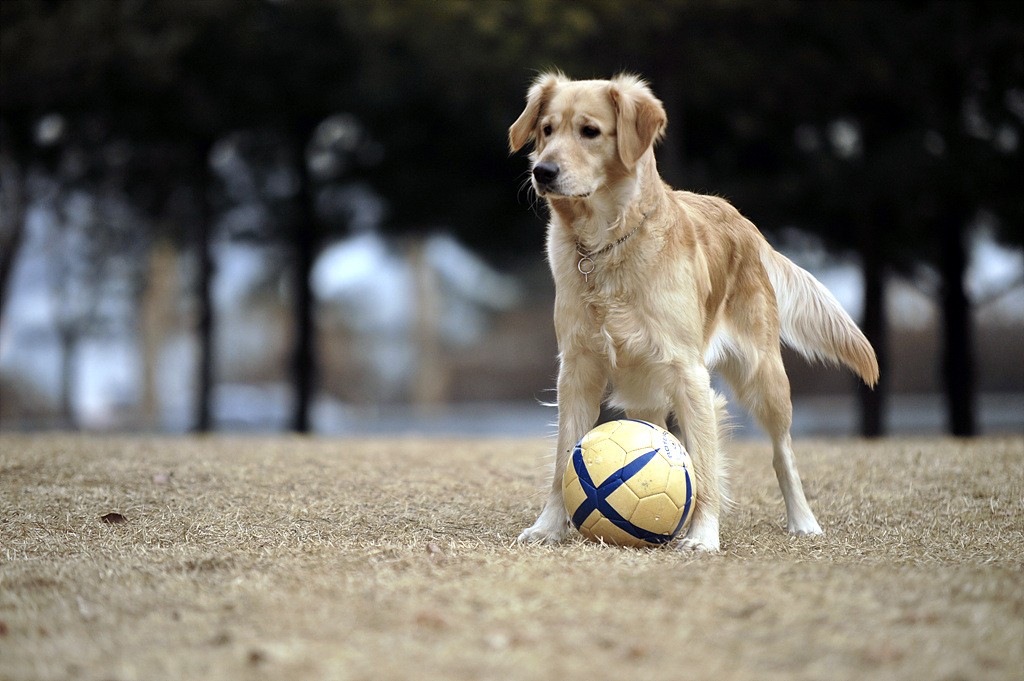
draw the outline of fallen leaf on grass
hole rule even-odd
[[[429,543],[427,546],[427,552],[429,560],[439,564],[447,563],[444,551],[435,543]]]
[[[866,649],[863,653],[864,660],[870,663],[879,665],[897,662],[903,659],[905,655],[905,651],[888,643],[882,643],[881,645],[873,646]]]
[[[422,611],[416,615],[415,620],[416,624],[422,627],[438,630],[447,627],[447,620],[440,614],[435,611],[428,610]]]
[[[115,512],[110,512],[99,517],[104,522],[110,524],[118,524],[123,523],[128,521],[127,517],[119,513]]]
[[[645,644],[637,644],[632,646],[628,649],[627,656],[628,659],[637,660],[643,659],[651,654],[652,650],[650,646]]]
[[[732,611],[728,613],[734,617],[741,619],[745,619],[750,617],[766,606],[765,601],[757,601],[740,609]]]
[[[210,639],[209,643],[213,646],[222,646],[226,645],[231,642],[231,635],[226,632],[221,632],[216,635]]]

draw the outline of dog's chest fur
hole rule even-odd
[[[604,357],[613,371],[671,361],[670,348],[676,345],[671,338],[684,336],[686,332],[682,327],[685,316],[671,309],[671,301],[661,293],[666,289],[657,281],[656,273],[636,264],[643,260],[641,244],[634,244],[623,252],[598,258],[593,271],[585,278],[577,269],[579,255],[567,254],[559,266],[565,269],[561,284],[566,289],[563,293],[568,296],[568,303],[577,307],[579,330],[589,350]]]

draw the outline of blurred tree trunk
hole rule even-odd
[[[871,225],[863,225],[861,231],[864,236],[861,251],[864,276],[864,307],[862,329],[874,348],[880,369],[879,383],[872,390],[862,382],[858,383],[858,394],[860,405],[860,432],[863,437],[879,437],[885,434],[886,428],[884,412],[887,393],[887,368],[888,362],[887,341],[888,333],[886,311],[885,265],[882,259],[877,228]]]
[[[446,401],[450,380],[444,358],[439,326],[440,314],[440,288],[437,275],[426,260],[424,238],[416,237],[409,248],[409,259],[415,273],[416,287],[416,314],[414,337],[417,356],[416,368],[412,389],[412,400],[417,412],[426,413]]]
[[[10,231],[0,234],[0,323],[2,323],[2,312],[5,306],[7,290],[16,256],[20,248],[24,230],[24,209],[19,205],[10,210]]]
[[[150,250],[145,288],[140,301],[140,336],[143,354],[143,373],[142,426],[147,429],[159,428],[161,421],[159,391],[160,387],[159,374],[161,356],[166,342],[174,333],[178,321],[176,313],[176,295],[178,291],[176,253],[169,241],[161,240]]]
[[[62,321],[57,328],[61,355],[61,360],[59,404],[59,411],[60,427],[72,430],[78,429],[79,425],[74,405],[74,394],[76,390],[75,374],[78,334],[72,323]]]
[[[5,229],[0,229],[0,324],[5,304],[8,284],[15,260],[23,237],[27,202],[26,197],[25,175],[20,172],[22,166],[18,159],[12,158],[5,154],[0,154],[0,172],[5,178],[3,185],[4,196],[3,203],[6,209]]]
[[[939,218],[938,227],[942,288],[941,292],[943,336],[942,379],[946,398],[949,433],[960,438],[976,435],[973,357],[973,348],[969,302],[963,285],[967,262],[963,241],[966,216],[954,210]]]
[[[195,411],[194,431],[202,433],[209,432],[212,426],[211,407],[211,398],[213,379],[213,350],[214,316],[211,294],[211,280],[214,275],[211,248],[212,233],[210,200],[209,195],[212,180],[209,167],[209,156],[212,145],[212,140],[200,146],[199,164],[196,171],[199,187],[199,213],[196,228],[196,244],[198,261],[197,290],[199,353],[199,372]]]
[[[315,350],[314,302],[310,284],[310,277],[317,248],[318,234],[314,204],[315,194],[308,168],[305,150],[312,133],[312,126],[300,126],[297,142],[298,150],[298,163],[301,187],[297,198],[298,204],[297,220],[293,230],[293,244],[295,260],[294,273],[294,292],[295,298],[293,306],[295,337],[292,366],[295,393],[291,429],[299,433],[309,433],[309,412],[315,387],[313,377]]]
[[[299,433],[309,433],[309,412],[314,387],[312,374],[314,351],[313,298],[309,283],[309,278],[312,267],[314,255],[315,230],[308,220],[310,211],[300,209],[300,217],[294,231],[294,245],[296,258],[295,269],[295,295],[294,306],[295,344],[292,365],[295,395],[291,426],[292,430]]]

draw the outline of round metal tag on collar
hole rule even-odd
[[[585,281],[588,281],[588,276],[596,269],[596,265],[590,257],[584,256],[578,261],[578,271],[585,276]]]

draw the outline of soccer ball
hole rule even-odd
[[[693,508],[693,488],[690,458],[678,439],[666,430],[644,421],[623,419],[605,423],[588,432],[575,447],[567,464],[563,480],[563,500],[573,524],[587,539],[618,545],[637,547],[661,545],[673,540],[689,522]]]

